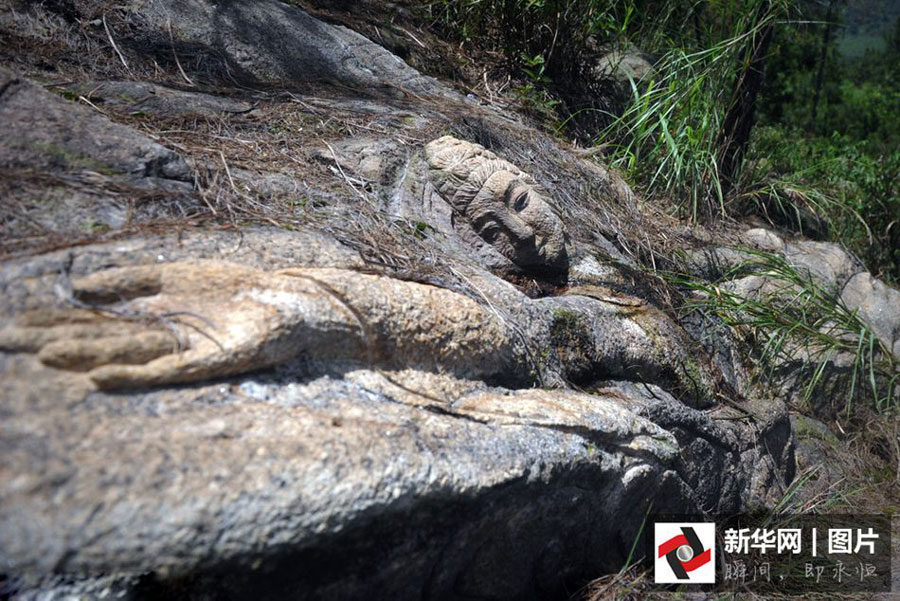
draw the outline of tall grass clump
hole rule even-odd
[[[740,331],[758,352],[757,358],[765,374],[777,384],[779,368],[802,360],[812,366],[812,372],[804,384],[803,399],[808,406],[821,406],[815,400],[828,382],[830,369],[840,363],[849,374],[849,380],[841,383],[844,399],[834,398],[832,390],[825,394],[837,408],[849,414],[858,399],[870,398],[877,412],[887,412],[895,409],[895,394],[900,377],[891,349],[886,348],[863,321],[841,301],[840,297],[824,288],[809,272],[794,267],[779,255],[749,249],[736,249],[748,258],[725,273],[719,281],[711,282],[679,274],[669,274],[668,279],[680,287],[693,293],[685,306],[686,310],[701,309],[719,316],[724,322]],[[728,282],[749,274],[758,276],[759,289],[752,293],[737,289]]]
[[[745,135],[753,123],[753,107],[759,84],[758,74],[768,38],[784,6],[768,0],[748,0],[740,9],[732,11],[733,25],[717,31],[710,27],[699,39],[712,40],[706,47],[694,48],[681,44],[667,51],[656,64],[656,77],[648,82],[632,83],[632,100],[623,113],[602,134],[601,141],[609,145],[611,162],[628,174],[652,196],[668,198],[684,213],[697,221],[726,215],[731,194],[740,187],[741,164],[746,147]]]
[[[630,180],[639,183],[652,196],[672,198],[695,219],[702,213],[724,212],[724,196],[718,172],[718,133],[721,129],[723,113],[719,108],[724,106],[728,92],[716,70],[717,62],[725,60],[713,51],[690,54],[682,50],[673,50],[656,65],[661,77],[650,82],[645,90],[633,83],[633,100],[622,116],[613,123],[602,138],[615,140],[610,158],[612,164],[625,172]]]

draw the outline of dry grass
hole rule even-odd
[[[257,224],[290,229],[311,228],[331,234],[335,239],[358,251],[373,272],[389,273],[394,277],[418,280],[464,290],[468,287],[447,268],[448,262],[415,223],[384,214],[377,186],[354,181],[317,156],[315,151],[352,136],[389,137],[416,148],[437,135],[444,120],[436,113],[434,128],[424,131],[391,113],[366,110],[364,106],[322,93],[315,96],[300,96],[289,92],[240,91],[241,98],[254,102],[255,108],[251,113],[214,119],[194,117],[167,118],[143,114],[135,115],[112,108],[109,113],[114,120],[128,124],[179,153],[191,163],[196,172],[195,193],[206,209],[202,221],[235,227]],[[412,107],[402,100],[390,100],[398,114],[409,114]],[[263,181],[274,174],[287,187],[267,189]],[[236,90],[216,89],[234,97]]]
[[[77,0],[85,18],[73,23],[38,7],[26,14],[13,12],[16,26],[2,28],[6,35],[18,35],[21,43],[12,50],[17,57],[29,56],[25,71],[48,81],[50,74],[39,69],[42,59],[57,66],[50,83],[99,78],[132,78],[253,101],[257,108],[249,114],[218,119],[158,117],[100,106],[109,117],[139,130],[186,157],[196,169],[195,195],[206,211],[192,220],[233,225],[264,223],[288,228],[312,225],[335,232],[377,262],[401,265],[399,272],[417,267],[403,257],[421,256],[418,236],[403,236],[410,224],[396,224],[378,211],[376,199],[359,209],[359,191],[308,155],[309,148],[357,135],[394,138],[413,148],[447,132],[485,145],[528,171],[554,193],[554,199],[577,241],[593,243],[598,232],[614,243],[624,255],[654,268],[670,254],[671,248],[695,245],[691,230],[663,214],[632,199],[617,199],[590,159],[580,160],[568,145],[497,114],[488,107],[446,103],[436,106],[420,99],[374,99],[400,113],[427,115],[432,126],[425,131],[405,125],[404,120],[370,112],[342,101],[340,89],[319,89],[306,94],[236,88],[230,83],[190,76],[197,86],[188,86],[175,64],[159,64],[150,57],[139,55],[123,40],[132,25],[129,12],[89,0]],[[370,29],[389,12],[399,10],[407,20],[417,13],[409,2],[390,9],[379,3],[365,2],[365,10],[329,10],[326,2],[301,2],[306,7],[336,19],[359,21],[349,24]],[[302,194],[287,197],[245,189],[234,178],[236,169],[254,173],[277,173],[302,183]],[[446,51],[424,22],[414,20],[394,26],[422,56]],[[29,230],[12,252],[45,249],[46,243],[57,244],[52,233]],[[104,14],[127,64],[127,70],[112,47],[103,28],[86,21]],[[466,80],[468,85],[484,85],[484,92],[494,89],[482,72]],[[116,192],[133,204],[145,201],[142,193]],[[88,232],[76,241],[82,244],[91,237]],[[364,244],[358,240],[359,232],[366,232]],[[393,248],[400,242],[410,248]],[[187,56],[183,65],[191,72]]]
[[[827,511],[854,513],[900,513],[900,421],[895,416],[888,416],[860,411],[848,422],[835,421],[831,428],[842,434],[840,443],[827,451],[833,459],[833,467],[838,477],[831,487],[829,497],[820,505]]]
[[[312,226],[333,233],[338,239],[359,250],[373,268],[434,279],[442,258],[417,235],[414,225],[390,218],[380,211],[376,191],[358,188],[311,156],[309,149],[359,135],[397,139],[414,151],[430,139],[449,132],[482,143],[531,172],[553,192],[558,206],[580,241],[591,243],[597,232],[602,232],[636,261],[667,254],[663,248],[675,231],[633,204],[612,204],[610,187],[602,181],[590,163],[578,159],[553,138],[470,105],[433,104],[417,99],[373,99],[374,103],[389,107],[395,114],[375,112],[340,97],[340,90],[324,89],[305,95],[280,91],[237,89],[210,80],[192,87],[185,86],[182,76],[173,68],[166,71],[156,64],[149,66],[120,43],[130,70],[128,77],[238,98],[255,104],[253,112],[214,119],[195,117],[168,118],[128,111],[126,107],[96,106],[112,119],[131,126],[181,154],[196,168],[195,197],[205,210],[191,217],[192,224],[239,226],[255,223],[291,228]],[[101,67],[89,77],[123,76],[125,67],[96,31],[89,35],[55,17],[39,13],[35,20],[52,22],[51,35],[73,56],[89,52],[98,54],[95,64]],[[79,244],[108,239],[122,232],[82,232],[76,237],[35,227],[13,235],[3,249],[5,255],[48,250],[69,242]],[[263,192],[244,185],[235,175],[239,170],[251,174],[275,173],[298,182],[300,189],[290,194]],[[114,187],[117,195],[133,205],[154,200],[141,191],[121,189],[121,183],[104,182],[95,193]],[[88,78],[80,63],[62,61],[52,83]],[[422,131],[396,115],[427,115],[431,126]],[[115,37],[127,15],[111,11],[108,20]],[[126,231],[155,227],[153,222],[126,225]],[[13,203],[20,217],[26,212],[20,203]],[[89,50],[80,39],[93,41]]]
[[[587,601],[642,601],[650,598],[652,583],[652,577],[649,571],[638,566],[633,566],[626,570],[596,579],[585,588],[583,598]]]
[[[203,214],[181,212],[164,219],[144,220],[136,217],[141,205],[151,204],[177,207],[177,200],[173,200],[170,193],[159,190],[138,188],[115,179],[100,177],[95,174],[57,174],[27,170],[0,169],[0,195],[4,200],[0,207],[0,261],[66,248],[113,240],[144,233],[172,231],[172,229],[195,227],[207,220]],[[113,199],[127,210],[128,217],[122,226],[114,229],[102,224],[83,230],[60,227],[53,218],[48,218],[48,205],[63,197],[70,197],[79,195],[84,203]],[[63,218],[72,217],[62,213]]]

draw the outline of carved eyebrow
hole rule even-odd
[[[527,194],[528,190],[528,185],[517,179],[509,183],[504,193],[504,203],[509,207],[513,199],[514,194],[517,201],[521,194]]]

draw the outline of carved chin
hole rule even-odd
[[[552,271],[557,272],[565,271],[568,267],[568,257],[565,249],[563,246],[562,248],[548,253],[541,250],[542,264]]]
[[[540,251],[542,256],[543,262],[552,268],[562,270],[566,268],[568,264],[568,257],[565,249],[563,246],[562,248],[551,252]]]
[[[540,273],[557,273],[564,272],[568,267],[568,256],[563,239],[551,239],[538,240],[537,246],[530,249],[520,249],[506,256],[517,265],[528,271]]]

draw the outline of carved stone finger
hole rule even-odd
[[[207,347],[190,350],[181,353],[162,356],[143,365],[104,365],[91,370],[88,375],[97,387],[102,390],[109,390],[143,388],[170,384],[191,383],[240,373],[249,369],[242,360],[239,351],[234,353],[222,352],[212,352]]]
[[[112,336],[120,336],[134,330],[136,325],[125,322],[109,320],[95,323],[81,323],[60,325],[51,327],[16,327],[0,330],[0,350],[10,352],[38,352],[42,347],[56,341],[69,340],[81,340],[101,338]]]
[[[47,330],[40,328],[7,328],[0,331],[0,350],[8,352],[35,352],[50,340],[46,335]]]
[[[162,271],[157,265],[108,269],[77,279],[73,281],[73,291],[76,298],[83,302],[94,304],[110,304],[143,296],[151,296],[159,293],[162,288]]]
[[[43,347],[38,355],[41,362],[48,366],[75,371],[88,371],[101,365],[118,364],[142,364],[175,351],[177,343],[171,334],[164,332],[144,332],[133,336],[121,336],[100,338],[91,340],[68,339],[55,341]]]
[[[46,308],[29,311],[23,314],[17,321],[20,326],[29,327],[48,327],[69,324],[79,324],[94,323],[111,320],[111,317],[100,312],[82,309],[52,309]]]

